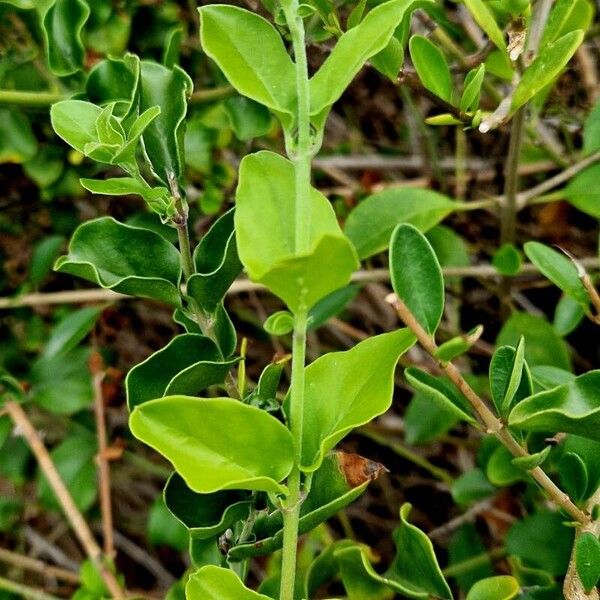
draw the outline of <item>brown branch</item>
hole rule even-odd
[[[115,600],[124,600],[125,595],[115,576],[104,563],[104,558],[101,549],[98,545],[89,527],[60,476],[51,458],[38,433],[20,404],[9,400],[5,405],[7,411],[19,432],[24,436],[49,484],[53,491],[75,533],[87,555],[94,565]]]
[[[0,547],[0,561],[10,564],[22,569],[32,571],[51,579],[58,579],[75,584],[79,584],[80,578],[78,574],[46,563],[40,560],[28,556],[22,555]]]

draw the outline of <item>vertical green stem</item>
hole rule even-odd
[[[186,282],[194,272],[194,268],[191,251],[187,222],[181,224],[176,227],[181,258],[182,268]]]
[[[310,245],[310,227],[311,163],[314,151],[311,139],[310,108],[310,92],[305,40],[304,23],[298,15],[298,0],[291,0],[283,5],[293,45],[295,65],[297,100],[297,134],[290,147],[292,160],[295,170],[295,253],[307,252]],[[283,507],[284,532],[280,595],[280,600],[293,600],[295,582],[299,516],[302,498],[300,465],[304,402],[304,378],[306,347],[307,307],[296,312],[294,325],[292,369],[290,396],[290,428],[295,444],[295,465],[288,479],[289,495]]]

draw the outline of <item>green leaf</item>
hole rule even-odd
[[[583,154],[588,155],[600,149],[600,101],[597,101],[596,103],[588,114],[585,120],[583,134]],[[569,2],[562,4],[577,4],[577,2],[573,3]]]
[[[570,296],[564,294],[560,299],[555,308],[554,316],[552,325],[556,334],[562,337],[566,336],[579,327],[585,317],[585,307]]]
[[[129,177],[119,177],[102,180],[81,178],[80,183],[85,189],[93,193],[98,194],[119,196],[132,194],[141,196],[150,205],[156,204],[159,200],[167,198],[169,193],[167,189],[163,187],[152,187],[145,185],[139,180]]]
[[[371,57],[371,65],[395,84],[398,79],[398,75],[402,67],[404,56],[404,49],[401,43],[396,37],[392,36],[386,47],[375,55]]]
[[[187,600],[273,600],[269,597],[255,592],[246,587],[234,572],[229,569],[219,567],[211,565],[207,565],[198,570],[189,577],[185,590]]]
[[[525,339],[525,359],[530,366],[547,365],[566,370],[571,370],[571,363],[568,349],[564,341],[556,335],[552,327],[545,319],[526,313],[514,312],[503,326],[496,340],[496,346],[506,345],[516,347],[522,335]]]
[[[256,14],[238,7],[222,5],[212,5],[199,8],[201,24],[200,35],[203,49],[217,64],[234,88],[240,93],[272,109],[282,121],[284,127],[291,128],[294,119],[293,114],[296,98],[294,65],[286,50],[282,39],[277,31],[268,21]]]
[[[343,311],[346,306],[356,297],[360,290],[360,285],[352,284],[334,291],[325,297],[312,307],[309,312],[308,331],[313,330],[318,328],[325,324],[328,320]]]
[[[228,372],[238,359],[223,362],[221,354],[214,341],[202,335],[188,333],[177,336],[171,340],[169,344],[130,370],[126,379],[127,404],[130,410],[147,401],[169,395],[182,394],[193,395],[213,384],[222,384]]]
[[[61,478],[67,487],[77,507],[82,511],[87,511],[94,503],[97,497],[96,468],[93,459],[97,451],[95,438],[90,435],[71,435],[50,452],[50,456]],[[55,497],[52,489],[41,471],[38,473],[37,486],[39,499],[47,507],[53,510],[60,510],[61,505]]]
[[[270,113],[264,106],[245,97],[241,96],[234,96],[224,100],[223,105],[226,112],[229,118],[230,123],[236,137],[244,142],[267,134],[271,128],[272,120]]]
[[[495,352],[490,363],[489,372],[490,387],[494,403],[498,411],[502,415],[506,415],[514,401],[522,398],[515,398],[520,386],[525,366],[524,360],[525,346],[524,337],[521,336],[516,349],[508,346],[501,346]],[[531,384],[529,384],[528,389],[529,395],[531,392]]]
[[[317,129],[322,126],[330,107],[337,101],[367,60],[381,51],[387,46],[396,28],[408,12],[430,3],[416,0],[389,0],[371,10],[359,24],[342,35],[325,61],[310,81],[311,101],[311,115],[315,118]]]
[[[104,288],[131,295],[154,298],[176,306],[180,304],[180,297],[178,288],[181,271],[179,254],[174,246],[154,232],[122,224],[110,217],[103,217],[85,223],[78,227],[71,240],[68,255],[60,257],[54,266],[57,271],[69,273],[93,282]]]
[[[558,463],[558,470],[561,487],[575,502],[580,502],[585,496],[589,483],[589,479],[586,465],[578,455],[572,452],[565,452],[561,457]]]
[[[567,185],[563,190],[564,197],[568,202],[579,210],[597,219],[600,218],[600,191],[597,185],[598,177],[600,177],[600,164],[595,164],[585,169],[576,175]]]
[[[278,311],[268,317],[263,324],[264,330],[271,335],[276,336],[286,335],[292,332],[294,327],[294,319],[292,314],[287,311]]]
[[[407,521],[412,506],[406,502],[400,509],[401,524],[393,534],[396,551],[396,555],[389,569],[383,576],[376,573],[368,561],[364,551],[360,546],[356,546],[339,550],[336,555],[340,563],[342,580],[351,599],[368,598],[373,596],[352,594],[347,584],[362,580],[372,579],[374,583],[387,586],[397,593],[409,598],[428,599],[432,597],[448,600],[452,600],[453,596],[437,562],[432,544],[426,534]],[[383,598],[390,597],[382,595],[372,597]]]
[[[302,505],[298,529],[300,535],[311,531],[357,499],[365,490],[371,480],[375,479],[384,468],[379,463],[375,463],[356,454],[338,452],[327,455],[318,470],[314,473],[310,490]],[[275,509],[268,515],[257,519],[253,531],[256,542],[235,546],[229,550],[228,557],[229,561],[238,561],[254,556],[261,556],[271,554],[283,546],[283,519],[280,509]]]
[[[600,542],[597,536],[590,532],[584,532],[576,539],[575,553],[577,573],[583,585],[586,592],[589,593],[594,589],[600,578]]]
[[[448,362],[465,353],[479,340],[483,332],[483,325],[479,325],[466,334],[454,337],[440,345],[435,353],[435,357],[441,361]]]
[[[86,154],[86,149],[89,145],[99,143],[96,127],[96,122],[102,111],[100,107],[85,101],[77,100],[65,100],[52,105],[50,112],[52,126],[57,134],[66,142],[81,153]],[[110,162],[111,156],[103,156],[106,160],[101,162]]]
[[[86,307],[72,312],[62,319],[54,328],[51,335],[46,344],[42,356],[47,359],[60,355],[64,355],[77,346],[88,334],[94,326],[102,311],[102,308]]]
[[[62,235],[51,235],[44,238],[35,245],[32,252],[32,257],[29,266],[29,278],[34,288],[38,288],[52,270],[52,267],[58,254],[66,241]]]
[[[190,78],[180,67],[176,66],[171,70],[157,63],[141,61],[140,104],[139,108],[141,112],[156,106],[161,108],[160,114],[149,123],[142,134],[143,147],[154,172],[163,184],[169,187],[169,179],[172,175],[176,181],[182,180],[184,165],[184,151],[183,142],[187,109],[187,99],[192,94],[193,84]]]
[[[417,368],[412,367],[405,370],[405,375],[408,382],[420,393],[427,397],[429,401],[434,403],[438,406],[452,413],[456,418],[470,423],[476,426],[477,422],[469,413],[470,411],[467,400],[448,382],[441,378],[436,377]]]
[[[18,110],[12,109],[0,108],[0,164],[5,163],[23,163],[32,159],[36,154],[38,147],[37,141],[34,135],[27,117]]]
[[[522,470],[527,471],[531,470],[541,465],[545,461],[549,454],[552,448],[551,446],[546,446],[542,451],[529,455],[529,456],[513,458],[511,463],[518,468]]]
[[[352,272],[358,266],[354,250],[339,228],[335,214],[329,201],[316,189],[311,189],[309,251],[300,254],[295,251],[295,181],[294,168],[291,162],[271,152],[263,151],[247,156],[242,160],[236,197],[235,225],[240,259],[252,279],[262,283],[284,300],[292,312],[309,308],[333,291],[346,285]]]
[[[451,490],[452,497],[455,502],[460,505],[464,505],[479,501],[489,497],[495,493],[496,489],[490,482],[483,471],[479,468],[475,468],[463,473],[453,484]]]
[[[391,404],[395,368],[399,357],[414,344],[415,338],[409,330],[401,329],[394,332],[378,335],[361,342],[346,352],[332,352],[320,357],[306,368],[305,380],[304,419],[301,468],[306,471],[314,471],[319,467],[325,454],[353,429],[370,421],[387,410]]]
[[[231,209],[216,220],[194,251],[194,261],[196,272],[187,282],[188,292],[202,310],[214,314],[234,280],[238,277],[242,269],[238,256],[234,226],[234,209]]]
[[[46,47],[46,53],[51,71],[56,75],[65,76],[75,73],[82,68],[85,55],[85,50],[81,38],[81,32],[90,15],[90,9],[88,4],[82,0],[55,0],[45,13],[43,20],[43,28]]]
[[[504,37],[504,35],[497,23],[492,12],[483,0],[464,0],[464,2],[478,24],[500,51],[506,53],[507,46]]]
[[[273,417],[261,410],[227,398],[202,399],[183,396],[172,396],[146,402],[136,407],[130,417],[130,427],[134,435],[161,453],[170,461],[192,490],[201,493],[208,493],[230,489],[247,489],[278,493],[286,493],[286,488],[279,483],[289,474],[293,463],[293,445],[291,435],[287,429]]]
[[[149,543],[154,546],[167,545],[181,552],[185,551],[189,544],[189,536],[185,527],[175,519],[171,512],[166,507],[162,497],[158,496],[150,508],[147,523],[147,535]]]
[[[122,58],[107,58],[99,62],[90,70],[86,82],[86,93],[90,101],[97,105],[104,105],[112,102],[116,103],[115,114],[119,116],[128,115],[138,108],[134,100],[138,93],[139,86],[140,64],[139,58],[132,54],[127,54]]]
[[[441,268],[434,251],[426,237],[415,227],[409,224],[400,224],[393,232],[390,242],[389,262],[392,286],[398,298],[405,304],[422,327],[430,334],[434,334],[441,320],[444,308],[444,284]]]
[[[481,90],[483,84],[485,73],[485,64],[482,64],[478,67],[470,71],[465,78],[463,93],[462,94],[459,105],[459,109],[464,112],[476,111],[479,106]]]
[[[443,404],[432,403],[429,397],[426,393],[416,392],[413,396],[404,415],[405,437],[407,444],[412,445],[426,443],[444,434],[457,424],[461,419],[457,417],[454,408],[448,408]]]
[[[540,46],[543,52],[546,45],[555,41],[565,34],[575,30],[581,30],[586,31],[592,22],[595,10],[593,3],[588,0],[557,0],[553,7],[544,30]]]
[[[475,525],[471,523],[467,523],[459,528],[451,537],[448,550],[449,556],[449,571],[447,576],[454,578],[462,591],[468,590],[473,584],[482,579],[492,576],[494,572],[491,559],[488,557],[486,560],[487,549],[480,536]],[[461,569],[460,565],[464,562],[477,557],[478,565],[467,570]],[[456,566],[456,571],[452,568]]]
[[[578,274],[577,269],[571,260],[562,254],[551,248],[538,242],[527,242],[524,247],[525,252],[530,260],[539,268],[541,272],[566,294],[585,306],[589,305],[589,297]]]
[[[566,572],[570,556],[574,533],[573,529],[564,525],[564,519],[561,514],[545,510],[541,510],[515,522],[510,529],[506,537],[506,546],[509,554],[518,556],[530,565],[544,570],[552,575],[559,576]]]
[[[507,575],[501,575],[487,578],[477,582],[470,590],[467,596],[466,600],[512,600],[519,594],[520,590],[519,582],[514,577]]]
[[[591,371],[578,377],[573,381],[550,390],[540,392],[524,400],[513,409],[509,418],[509,424],[514,427],[528,431],[544,431],[573,433],[581,436],[600,441],[600,371]]]
[[[447,197],[427,189],[407,188],[395,188],[376,193],[361,201],[351,212],[346,221],[344,231],[355,247],[360,259],[364,259],[387,249],[391,235],[396,226],[402,223],[412,224],[422,232],[426,232],[459,207],[458,205]]]
[[[419,35],[415,35],[410,38],[409,47],[411,59],[423,86],[437,96],[445,101],[450,103],[452,99],[453,83],[448,63],[443,53],[427,38]]]
[[[231,528],[239,521],[248,518],[251,503],[247,492],[242,492],[235,490],[228,490],[205,494],[199,494],[190,489],[180,475],[173,473],[167,482],[164,491],[164,498],[166,506],[171,512],[189,531],[191,538],[202,540],[211,539]]]
[[[524,471],[513,464],[513,456],[504,446],[500,445],[492,452],[486,465],[486,476],[493,485],[500,487],[504,487],[512,485],[517,482],[522,481],[527,481]]]
[[[335,579],[339,572],[338,562],[335,555],[338,550],[356,545],[355,541],[347,539],[340,539],[326,545],[322,552],[312,561],[305,572],[303,598],[313,598],[319,589],[324,585]]]
[[[575,455],[581,459],[585,468],[586,475],[588,482],[587,488],[581,496],[581,500],[587,500],[597,491],[600,486],[600,446],[597,442],[575,435],[567,435],[559,447],[559,451],[564,455],[569,454]],[[562,455],[558,460],[559,466],[562,459]],[[583,473],[583,469],[579,469],[579,473]]]
[[[492,263],[498,272],[503,275],[510,276],[516,275],[520,270],[522,262],[519,252],[513,244],[504,244],[495,252],[492,259]]]
[[[558,77],[584,39],[584,31],[577,30],[566,34],[554,42],[547,45],[544,49],[524,72],[512,98],[511,109],[514,112],[524,105]]]

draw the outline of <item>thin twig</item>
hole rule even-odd
[[[104,563],[102,551],[98,545],[88,525],[60,476],[48,452],[39,435],[21,406],[13,400],[5,403],[6,409],[18,430],[25,438],[37,460],[39,466],[46,478],[83,548],[97,570],[115,600],[124,600],[125,596],[123,591],[115,576]]]
[[[495,436],[509,451],[514,457],[530,457],[529,453],[514,438],[503,422],[493,413],[487,405],[470,386],[453,363],[434,359],[438,348],[433,337],[426,332],[403,301],[395,296],[390,299],[400,318],[415,335],[422,346],[444,371],[449,378],[469,402],[476,416],[487,433]],[[539,466],[527,471],[553,501],[570,515],[574,519],[582,524],[590,523],[590,516],[575,505],[567,494],[560,490],[556,485]]]
[[[0,577],[0,589],[17,594],[25,598],[32,600],[64,600],[49,594],[40,589],[35,588],[8,580],[3,577]]]
[[[40,574],[50,579],[58,579],[75,584],[79,583],[80,579],[78,573],[66,570],[46,563],[42,561],[28,556],[22,555],[4,548],[0,548],[0,561],[13,565],[22,569],[32,571]]]

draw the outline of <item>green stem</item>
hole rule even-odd
[[[443,570],[444,577],[454,577],[468,573],[481,566],[485,565],[494,560],[502,558],[507,555],[507,549],[503,546],[475,556],[455,564],[450,565]]]
[[[66,98],[65,94],[52,92],[37,92],[13,90],[0,90],[0,105],[14,105],[36,107],[42,107],[49,106]]]
[[[177,233],[182,265],[184,275],[186,282],[191,276],[195,270],[191,252],[189,234],[186,219],[186,221],[176,226]]]

